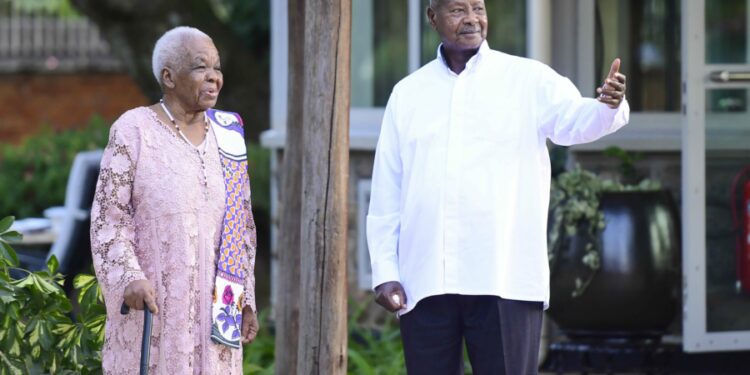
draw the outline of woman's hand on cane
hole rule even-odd
[[[153,314],[158,314],[158,308],[156,304],[154,288],[148,280],[135,280],[126,287],[124,291],[124,301],[128,306],[137,310],[144,310],[144,303]]]

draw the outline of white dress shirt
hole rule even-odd
[[[546,138],[562,146],[590,142],[615,131],[629,122],[629,107],[626,100],[615,110],[591,98],[583,98],[572,83],[542,63],[491,50],[485,41],[460,74],[451,71],[438,51],[438,57],[402,80],[394,87],[386,108],[376,151],[367,224],[367,240],[371,259],[373,288],[388,281],[399,281],[405,289],[408,306],[400,312],[407,313],[424,297],[443,294],[493,295],[508,299],[543,302],[546,309],[549,301],[549,272],[546,235],[551,173]]]

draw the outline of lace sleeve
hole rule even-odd
[[[243,195],[244,199],[243,206],[247,213],[247,229],[245,241],[248,259],[245,280],[244,279],[245,297],[243,300],[243,307],[250,306],[253,311],[257,312],[255,293],[255,262],[257,243],[256,228],[252,211],[251,200],[251,188],[248,180],[244,187]]]
[[[136,129],[119,123],[122,118],[112,126],[108,144],[102,156],[101,167],[91,211],[91,247],[94,266],[97,277],[107,300],[119,307],[119,303],[122,299],[124,289],[131,281],[145,279],[135,254],[133,209],[131,194],[134,179],[138,148],[138,137]]]

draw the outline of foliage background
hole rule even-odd
[[[74,282],[78,297],[72,300],[68,298],[62,288],[64,277],[57,272],[58,262],[53,256],[47,263],[47,269],[34,272],[22,271],[26,276],[15,280],[9,275],[12,269],[18,270],[18,258],[8,242],[20,239],[20,234],[8,230],[13,222],[13,217],[5,217],[0,222],[0,350],[0,375],[13,374],[101,374],[101,348],[104,331],[104,310],[101,293],[94,277],[90,275],[79,275]]]
[[[57,132],[48,127],[39,134],[28,138],[18,145],[0,144],[0,192],[0,215],[14,215],[19,218],[28,217],[41,217],[45,208],[63,205],[67,181],[74,158],[78,152],[104,148],[107,143],[110,124],[97,116],[93,116],[89,123],[79,130],[69,130]],[[249,172],[251,177],[253,207],[257,217],[267,215],[270,210],[270,152],[254,143],[248,143]]]
[[[58,206],[64,204],[65,190],[70,169],[74,158],[78,152],[103,148],[107,142],[109,125],[98,116],[94,116],[86,127],[80,130],[56,132],[48,126],[39,134],[28,138],[18,145],[0,144],[0,189],[3,193],[0,197],[0,215],[12,214],[18,217],[41,216],[44,209],[53,206]]]

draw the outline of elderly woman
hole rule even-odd
[[[135,309],[149,308],[154,315],[149,368],[154,374],[242,374],[242,344],[252,341],[258,330],[254,291],[255,228],[250,203],[250,191],[242,123],[238,114],[213,110],[223,83],[219,55],[210,37],[195,28],[178,27],[165,33],[156,43],[153,53],[153,72],[164,94],[159,103],[126,111],[113,125],[103,159],[92,210],[91,241],[95,270],[104,294],[107,311],[103,357],[104,374],[134,374],[138,369],[143,314],[120,315],[122,302]]]

